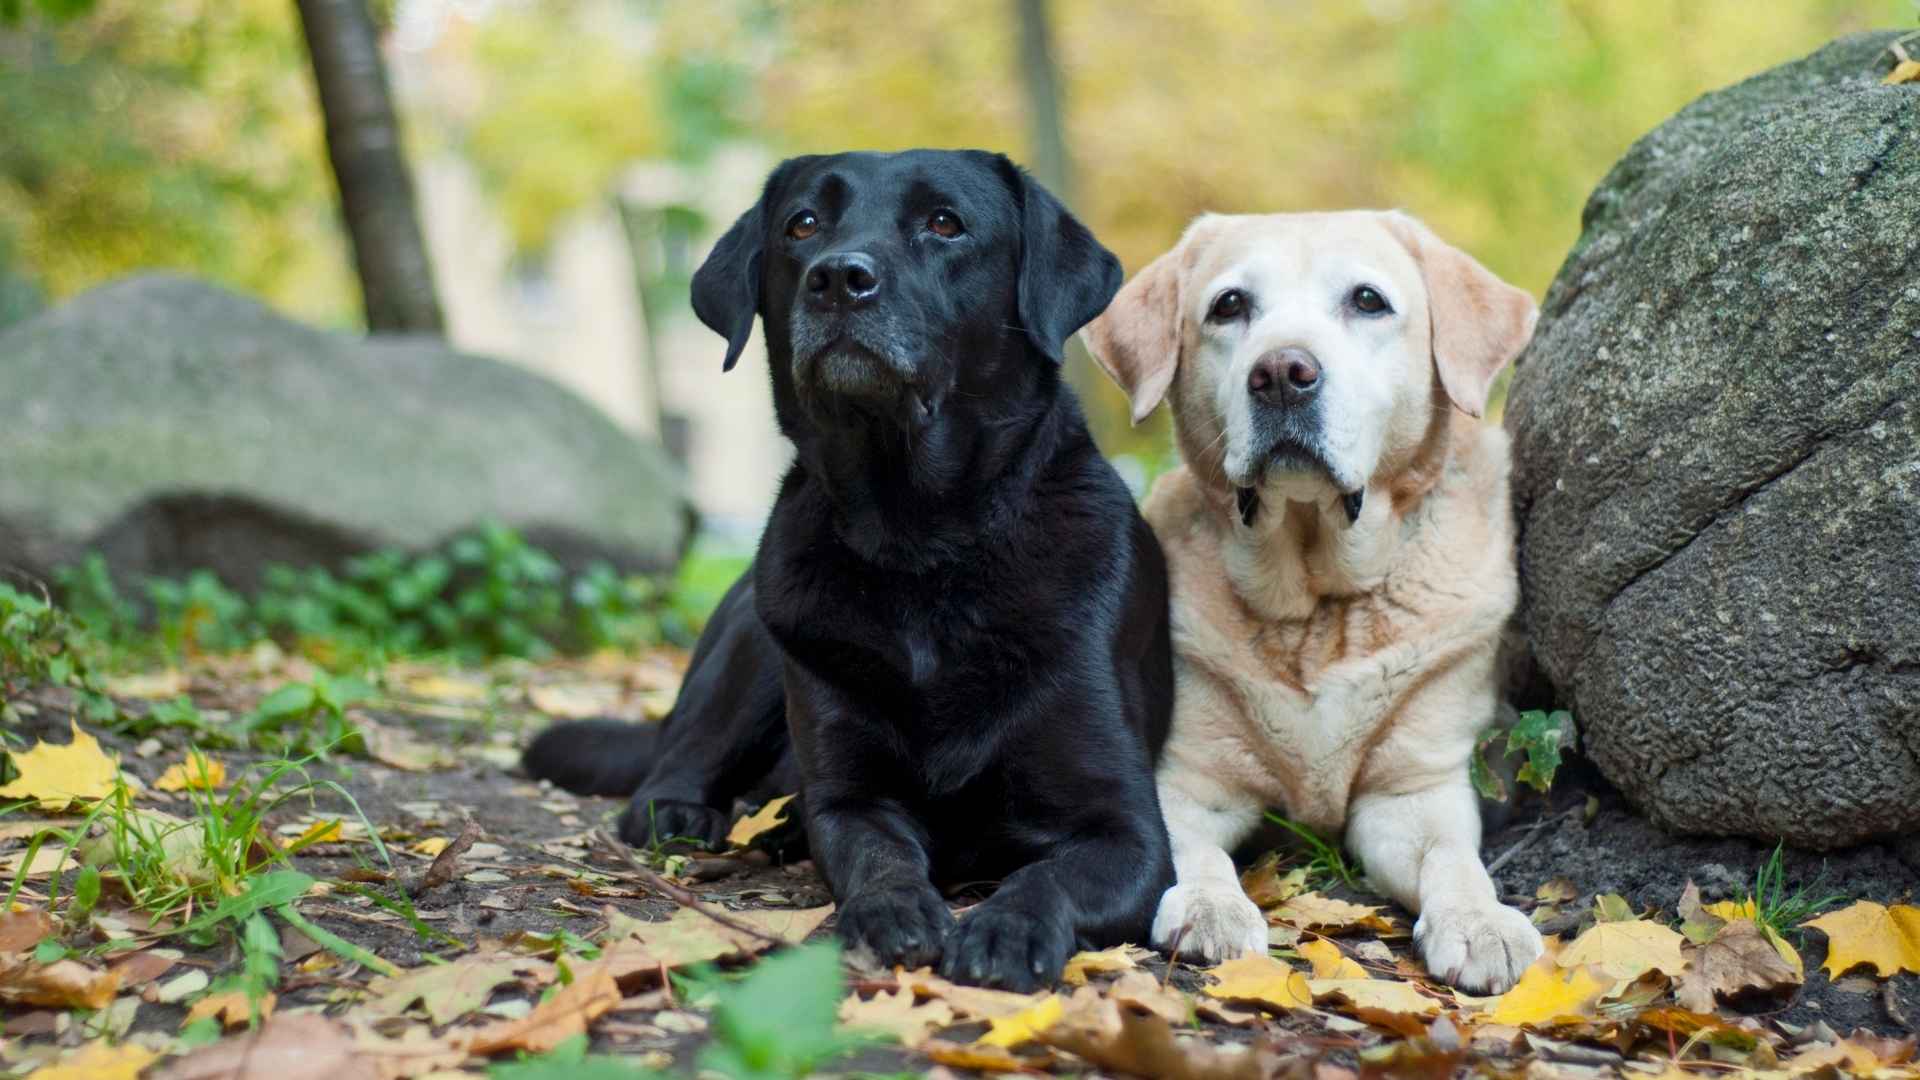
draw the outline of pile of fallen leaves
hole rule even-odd
[[[831,908],[809,866],[782,866],[756,846],[792,827],[784,797],[740,819],[726,853],[634,852],[611,841],[600,824],[618,804],[577,799],[512,777],[511,751],[526,735],[517,718],[618,714],[644,722],[671,700],[678,656],[469,671],[399,664],[379,677],[380,694],[342,709],[341,720],[364,734],[356,757],[328,761],[325,785],[163,727],[118,740],[70,723],[68,741],[15,749],[0,797],[18,801],[0,821],[0,866],[14,890],[0,916],[0,1066],[44,1078],[417,1077],[491,1072],[508,1080],[687,1073],[766,1078],[832,1073],[1009,1072],[1190,1078],[1417,1076],[1920,1076],[1913,1041],[1775,1019],[1806,978],[1799,952],[1751,900],[1705,903],[1691,885],[1662,916],[1554,879],[1532,899],[1548,952],[1506,995],[1465,996],[1429,977],[1414,956],[1404,915],[1268,859],[1242,881],[1269,917],[1271,953],[1202,969],[1128,945],[1074,956],[1058,989],[1025,995],[953,984],[927,971],[885,970],[832,944]],[[1826,937],[1826,972],[1880,981],[1920,970],[1920,907],[1859,901],[1800,924]],[[200,717],[246,713],[294,673],[217,657],[198,669],[119,681],[126,700],[191,698]],[[362,815],[346,795],[385,809]]]

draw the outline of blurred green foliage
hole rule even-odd
[[[597,564],[573,575],[510,528],[491,524],[450,543],[445,550],[415,556],[388,550],[349,560],[338,573],[319,567],[270,567],[256,597],[243,597],[206,569],[178,579],[150,579],[142,584],[143,604],[126,599],[97,554],[57,575],[65,610],[94,637],[126,653],[156,650],[170,657],[239,651],[265,638],[280,640],[319,660],[442,653],[473,661],[502,656],[540,658],[563,652],[634,648],[692,639],[692,624],[706,612],[685,610],[660,584]]]

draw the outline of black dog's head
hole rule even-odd
[[[918,429],[934,420],[950,398],[993,399],[1025,368],[1058,365],[1066,339],[1105,307],[1123,280],[1119,263],[1054,197],[1003,156],[984,152],[919,150],[892,154],[854,153],[789,159],[771,173],[760,200],[722,237],[693,279],[692,302],[702,322],[728,339],[725,367],[731,369],[749,338],[754,316],[762,316],[782,423],[792,431],[795,408],[815,420],[851,411]]]

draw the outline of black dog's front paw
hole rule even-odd
[[[1056,982],[1075,947],[1074,935],[1061,918],[1048,918],[1023,908],[989,899],[959,922],[945,943],[940,975],[950,979],[1025,993]]]
[[[637,847],[699,846],[708,849],[716,849],[722,845],[729,827],[728,814],[703,804],[680,800],[644,798],[637,794],[619,819],[618,828],[622,839]]]
[[[928,884],[870,888],[854,895],[838,911],[839,936],[851,947],[864,946],[872,950],[883,965],[903,964],[911,968],[931,964],[941,957],[941,944],[954,925],[954,916],[938,893]]]

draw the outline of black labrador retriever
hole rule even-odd
[[[1168,727],[1172,692],[1166,577],[1161,551],[1121,480],[1097,450],[1060,369],[1066,339],[1105,307],[1122,281],[1120,264],[1057,200],[1004,157],[974,150],[795,157],[772,172],[760,201],[726,233],[692,281],[695,313],[728,341],[727,369],[745,348],[757,313],[763,321],[778,419],[796,449],[751,570],[728,592],[699,641],[675,709],[659,728],[590,722],[552,727],[526,750],[527,769],[575,791],[634,795],[620,830],[631,843],[686,837],[717,844],[735,799],[799,789],[810,852],[839,901],[839,931],[849,944],[870,946],[884,963],[939,963],[947,977],[1023,989],[1055,979],[1073,950],[1142,939],[1173,872],[1152,773]],[[936,886],[997,881],[998,890],[957,924]]]

